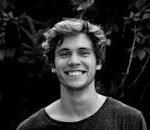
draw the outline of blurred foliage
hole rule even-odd
[[[47,69],[45,68],[44,67],[44,57],[43,59],[41,44],[42,36],[44,29],[44,28],[48,27],[44,23],[34,20],[31,17],[24,13],[17,17],[16,18],[13,14],[13,11],[10,11],[6,13],[4,10],[1,10],[0,13],[0,22],[2,26],[0,26],[0,60],[3,62],[6,58],[10,58],[15,59],[18,64],[40,64],[41,66],[41,71],[39,71],[39,76],[43,76],[41,74],[44,68],[45,71]]]
[[[90,0],[63,0],[65,1],[52,0],[49,8],[48,3],[49,1],[37,1],[37,5],[35,1],[37,7],[40,5],[40,9],[39,12],[46,12],[45,14],[36,14],[36,10],[32,9],[27,12],[34,12],[36,16],[42,20],[37,20],[25,11],[18,14],[16,13],[17,7],[16,9],[14,2],[10,0],[1,0],[0,3],[0,63],[8,63],[8,59],[15,62],[15,65],[23,65],[27,66],[26,70],[27,70],[29,81],[23,80],[22,84],[21,89],[27,85],[30,84],[27,82],[35,82],[34,77],[42,79],[43,74],[47,72],[42,52],[41,43],[43,39],[42,35],[44,31],[50,27],[58,20],[66,16],[61,15],[65,13],[67,17],[71,16],[88,19],[89,20],[99,24],[101,21],[104,29],[109,40],[110,48],[112,50],[108,56],[109,62],[110,62],[106,68],[108,72],[103,74],[103,71],[101,76],[106,82],[106,86],[96,89],[102,89],[98,90],[109,95],[114,96],[118,98],[123,98],[128,96],[129,89],[134,88],[131,92],[131,98],[135,90],[139,91],[135,98],[140,97],[140,101],[143,101],[144,95],[147,91],[150,86],[149,79],[144,85],[142,84],[136,85],[141,81],[140,78],[144,75],[148,75],[146,71],[150,62],[150,0],[143,0],[121,1],[119,6],[118,2],[112,1],[114,2],[109,1],[109,6],[108,1]],[[45,16],[50,18],[47,22],[42,22]],[[2,102],[3,96],[0,91],[0,100]],[[97,83],[101,86],[103,86],[103,83],[99,82]],[[57,15],[54,21],[54,17],[55,11]],[[8,79],[7,73],[5,81],[9,80]],[[9,67],[11,66],[6,66],[6,71]],[[109,66],[114,66],[110,69],[109,71]],[[54,5],[54,8],[48,9]],[[120,55],[125,57],[119,58]],[[46,92],[49,93],[48,87]],[[34,94],[34,86],[32,91]],[[43,2],[47,3],[45,4],[41,4]],[[123,50],[125,53],[121,54]],[[128,93],[124,91],[127,89]],[[44,11],[41,10],[42,6]],[[27,1],[27,7],[29,1]],[[23,85],[24,81],[26,85]],[[47,10],[45,10],[45,5]],[[68,5],[65,4],[68,2]],[[70,12],[68,11],[71,8]],[[31,3],[31,5],[35,2]],[[105,65],[104,70],[105,72]]]
[[[79,11],[82,10],[86,10],[87,9],[94,4],[94,0],[71,0],[72,4],[73,6],[74,4],[75,10]]]
[[[35,27],[36,21],[34,21],[31,17],[26,15],[27,14],[22,14],[22,15],[18,17],[14,17],[13,14],[13,12],[11,11],[7,13],[1,10],[0,24],[1,22],[2,26],[0,26],[1,33],[0,34],[0,44],[1,48],[4,48],[4,50],[6,46],[5,45],[7,38],[6,40],[7,30],[7,26],[8,28],[10,24],[11,24],[16,27],[16,28],[18,32],[19,39],[16,40],[20,40],[22,37],[20,36],[24,35],[21,33],[24,33],[31,42],[32,45],[27,45],[27,43],[20,43],[23,47],[24,48],[25,48],[30,50],[31,48],[31,52],[36,54],[36,49],[39,49],[39,45],[38,41],[39,37],[42,33],[42,29],[35,30],[37,29]],[[7,56],[4,52],[3,57],[0,58],[0,60],[2,60]],[[28,51],[29,52],[24,51],[25,56],[27,54],[32,54]],[[7,48],[11,47],[8,45]],[[19,59],[23,62],[24,60]],[[28,61],[31,62],[36,62],[34,61]],[[14,43],[10,43],[8,44],[13,44]],[[41,52],[40,50],[37,51]],[[9,31],[11,31],[10,29]],[[11,35],[13,35],[12,33]],[[26,62],[28,62],[27,60]],[[13,48],[13,45],[12,46]],[[35,59],[36,61],[36,58]]]
[[[127,68],[126,66],[126,70],[123,74],[122,82],[121,83],[119,87],[124,87],[124,84],[131,70],[132,63],[135,58],[139,58],[137,59],[142,63],[141,65],[141,69],[135,78],[129,86],[129,87],[133,86],[137,82],[139,78],[142,74],[145,69],[145,68],[150,60],[150,2],[146,0],[138,0],[136,1],[135,1],[134,5],[129,8],[129,15],[128,17],[124,17],[124,25],[122,37],[124,40],[128,34],[129,36],[129,33],[130,31],[133,36],[133,41],[131,45],[127,50],[129,54],[129,58]]]
[[[12,10],[6,11],[4,6],[0,11],[0,25],[1,23],[0,30],[0,60],[2,61],[6,58],[16,58],[18,63],[31,64],[41,64],[42,68],[44,68],[44,60],[42,55],[41,40],[40,42],[43,31],[49,26],[47,24],[39,21],[34,20],[33,18],[25,13],[23,13],[19,16],[14,16],[13,12]],[[129,59],[128,59],[125,72],[121,72],[122,76],[121,82],[118,88],[124,88],[126,81],[131,70],[132,62],[137,57],[142,64],[141,70],[130,85],[133,86],[138,80],[140,76],[143,72],[150,58],[150,33],[149,35],[150,29],[150,2],[147,0],[134,0],[128,6],[128,10],[129,16],[123,17],[122,15],[122,19],[124,19],[123,24],[122,39],[127,41],[128,33],[133,34],[133,37],[129,38],[134,40],[133,41],[126,50],[129,54]],[[84,18],[89,8],[95,8],[94,4],[95,0],[70,0],[71,5],[74,7],[72,10],[76,11],[80,18]],[[114,22],[116,15],[115,17],[115,13],[111,18],[107,19],[105,27],[107,30],[107,37],[111,37],[112,33],[117,32],[115,33],[120,33],[120,25]],[[14,35],[16,35],[18,41],[18,45],[12,40],[9,39],[14,39]],[[8,1],[3,0],[3,4],[0,5],[6,6]],[[15,34],[9,32],[15,29]],[[108,42],[111,43],[111,41]]]

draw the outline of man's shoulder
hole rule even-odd
[[[141,111],[136,108],[133,107],[127,104],[123,103],[123,102],[113,98],[109,97],[108,96],[107,102],[107,106],[109,110],[116,113],[117,114],[123,115],[126,116],[130,115],[131,116],[137,117],[141,115]]]
[[[119,127],[122,126],[123,125],[125,127],[132,127],[129,129],[133,128],[131,129],[139,129],[146,130],[146,125],[144,117],[141,111],[136,108],[135,108],[120,101],[110,97],[108,97],[105,103],[105,106],[103,112],[104,113],[103,117],[105,117],[105,118],[110,120],[111,121],[115,124],[118,125],[119,123]],[[120,124],[121,122],[121,125]]]
[[[44,108],[42,108],[27,118],[18,125],[17,130],[19,130],[27,128],[32,128],[34,126],[35,127],[41,124],[43,120],[44,116]]]

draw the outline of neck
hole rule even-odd
[[[61,107],[63,111],[67,114],[72,116],[81,118],[86,117],[87,117],[92,114],[96,112],[98,110],[100,103],[100,95],[96,92],[94,82],[90,85],[90,86],[85,89],[84,89],[80,91],[76,90],[78,91],[73,91],[69,90],[62,86],[61,87]]]

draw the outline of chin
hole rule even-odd
[[[69,80],[65,82],[61,82],[64,87],[69,90],[79,90],[77,91],[82,90],[88,88],[90,86],[91,86],[92,83],[94,83],[94,79],[89,80],[81,79],[79,80],[73,80],[75,81],[71,80],[69,82]]]
[[[88,86],[84,83],[79,83],[75,82],[77,83],[72,83],[65,85],[66,88],[70,90],[75,90],[73,91],[78,90],[82,90]]]

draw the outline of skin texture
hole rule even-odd
[[[55,68],[54,68],[58,77],[59,80],[62,87],[67,87],[68,89],[75,90],[84,89],[82,88],[88,87],[92,85],[94,85],[94,78],[96,71],[96,69],[100,69],[101,65],[96,65],[96,59],[95,55],[93,51],[92,44],[91,40],[88,38],[86,34],[81,34],[72,35],[64,38],[63,43],[59,46],[56,48],[55,55]]]

